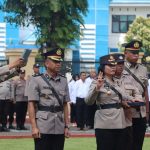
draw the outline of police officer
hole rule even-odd
[[[114,74],[115,76],[116,68],[116,62],[113,56],[111,55],[106,55],[100,58],[100,66],[99,71],[98,78],[92,82],[89,90],[88,95],[85,100],[86,103],[90,105],[94,104],[95,100],[98,107],[98,109],[95,114],[95,118],[94,125],[96,137],[97,146],[97,150],[125,150],[125,145],[124,147],[125,139],[125,133],[124,135],[126,124],[125,117],[123,108],[121,103],[125,100],[130,99],[132,100],[132,97],[124,95],[124,91],[119,87],[113,79]]]
[[[123,146],[126,146],[126,150],[132,150],[132,139],[133,141],[132,132],[132,108],[130,107],[131,103],[132,105],[135,104],[137,105],[139,101],[142,102],[142,98],[138,90],[134,84],[132,76],[124,71],[124,64],[125,58],[124,54],[117,53],[112,55],[115,57],[117,63],[116,67],[116,71],[114,80],[118,82],[117,83],[125,92],[127,94],[134,97],[134,100],[131,102],[127,101],[128,105],[129,105],[128,107],[124,107],[124,110],[126,122],[126,127],[125,131],[126,137],[126,144]]]
[[[40,70],[40,65],[37,63],[33,65],[33,69],[34,73],[33,76],[39,76],[40,75],[40,71],[39,68]]]
[[[65,136],[68,137],[69,134],[68,127],[69,120],[68,115],[68,106],[67,104],[69,100],[69,93],[67,81],[65,77],[59,74],[59,73],[61,66],[61,61],[63,60],[64,56],[64,49],[59,48],[55,48],[43,54],[45,58],[45,64],[47,71],[43,74],[40,76],[36,76],[32,78],[31,79],[29,85],[28,99],[29,103],[28,105],[29,115],[31,123],[32,129],[32,135],[34,139],[35,145],[35,150],[63,150],[64,146]]]
[[[146,67],[142,65],[137,63],[139,58],[139,51],[142,46],[142,44],[140,41],[136,40],[132,40],[131,42],[122,45],[125,49],[125,56],[126,60],[125,65],[125,71],[132,76],[135,87],[137,87],[143,100],[144,101],[146,102],[146,106],[142,106],[133,110],[133,120],[132,118],[133,126],[133,150],[142,150],[142,147],[146,130],[146,112],[148,117],[149,110],[148,99],[147,85],[148,85],[147,69]]]
[[[0,84],[0,118],[2,126],[1,131],[7,132],[8,131],[10,130],[7,128],[7,116],[9,113],[9,103],[14,99],[14,95],[13,88],[11,80],[6,80],[8,81],[5,81],[1,83]]]
[[[25,64],[23,60],[23,59],[20,58],[16,60],[8,65],[1,67],[0,68],[0,82],[2,82],[11,78],[17,75],[18,75],[18,73],[20,69],[20,67],[26,66],[25,65]],[[3,76],[6,75],[8,76]]]
[[[26,129],[24,125],[25,123],[26,116],[27,110],[27,103],[28,105],[27,97],[25,95],[25,88],[26,84],[25,75],[25,70],[21,70],[21,71],[19,75],[19,80],[18,78],[15,82],[14,80],[14,89],[16,105],[16,121],[17,125],[16,129],[19,130],[26,130],[27,128]]]

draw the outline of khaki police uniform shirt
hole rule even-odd
[[[132,79],[131,75],[124,73],[125,74],[121,73],[123,74],[119,77],[121,78],[114,77],[114,79],[117,83],[120,88],[124,90],[126,94],[133,97],[133,101],[134,99],[137,100],[142,100],[142,96],[140,95],[139,91],[135,86],[133,80],[132,82],[133,78]],[[125,108],[124,110],[126,122],[126,125],[127,127],[132,126],[132,108]]]
[[[0,76],[5,74],[9,72],[10,70],[9,71],[9,66],[7,64],[6,66],[0,67]]]
[[[149,86],[148,85],[147,67],[146,69],[146,67],[140,64],[136,64],[135,66],[132,66],[131,63],[130,64],[127,60],[125,63],[125,65],[133,74],[137,76],[138,79],[142,82],[145,87]],[[140,118],[142,115],[142,117],[146,117],[146,106],[141,106],[140,109],[140,111],[137,111],[137,110],[133,108],[132,110],[133,116],[133,118]],[[136,88],[138,88],[140,95],[143,96],[142,95],[144,91],[141,85],[133,78],[133,80],[132,81]],[[128,72],[124,70],[123,72],[127,74],[129,74]],[[143,101],[145,101],[145,97],[143,97],[142,96]]]
[[[122,129],[126,127],[126,123],[124,111],[122,107],[119,109],[115,108],[105,109],[100,109],[96,111],[95,115],[94,124],[94,128],[97,129],[97,128],[104,129]],[[85,100],[86,103],[90,105],[92,105],[96,100],[96,103],[97,105],[102,104],[108,104],[117,103],[121,103],[121,101],[118,95],[111,89],[109,89],[109,90],[111,94],[108,94],[108,90],[106,87],[105,82],[103,85],[98,92],[97,90],[96,92],[96,88],[97,82],[95,79],[91,84],[88,94],[88,95]],[[130,99],[130,97],[125,97],[127,96],[123,95],[124,91],[122,91],[118,85],[115,82],[110,84],[120,92],[118,93],[121,93],[123,97],[123,101],[124,100]]]
[[[15,81],[14,82],[14,89],[15,95],[14,93],[15,97],[15,101],[18,102],[27,102],[27,96],[25,96],[25,92],[26,80],[18,79]]]
[[[8,81],[5,81],[1,83],[0,84],[0,100],[13,100],[14,98],[14,88],[13,84],[11,80],[6,80]]]
[[[29,84],[28,99],[28,101],[35,101],[38,105],[45,106],[60,106],[58,101],[48,85],[42,78],[41,76],[35,76],[37,77],[32,77]],[[46,134],[64,134],[64,115],[62,111],[56,112],[55,113],[48,111],[43,111],[37,110],[36,115],[36,119],[37,125],[41,133]],[[70,101],[69,94],[68,86],[66,78],[60,75],[56,75],[58,76],[54,79],[50,75],[48,80],[50,83],[52,85],[59,96],[59,97],[63,104],[64,103]]]
[[[5,81],[17,75],[18,75],[18,73],[15,68],[14,68],[10,70],[9,71],[9,67],[7,64],[6,66],[0,67],[0,83]]]

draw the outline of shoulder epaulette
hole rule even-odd
[[[58,75],[65,78],[66,78],[64,75],[60,74]]]
[[[42,74],[42,73],[40,74],[35,74],[31,76],[36,77],[43,75]]]

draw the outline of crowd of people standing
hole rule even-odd
[[[73,75],[71,81],[68,83],[66,78],[59,73],[61,66],[61,62],[64,57],[64,49],[56,48],[43,54],[46,71],[43,75],[37,71],[39,67],[36,63],[33,67],[35,73],[33,76],[29,76],[27,80],[25,80],[25,70],[18,70],[18,66],[23,66],[21,59],[11,65],[0,68],[0,77],[1,75],[0,84],[0,115],[1,131],[9,131],[9,129],[14,128],[12,124],[12,114],[14,114],[14,106],[15,104],[16,120],[16,130],[26,130],[25,123],[25,119],[27,111],[27,104],[31,124],[32,134],[35,145],[35,150],[42,150],[40,149],[49,150],[63,150],[64,148],[65,137],[69,138],[69,121],[77,126],[79,130],[94,129],[96,138],[97,150],[142,150],[143,143],[146,130],[146,124],[149,118],[149,113],[148,82],[147,70],[146,67],[138,63],[140,47],[142,47],[142,43],[137,40],[133,40],[130,42],[122,45],[125,49],[124,54],[111,54],[100,57],[100,65],[97,74],[95,70],[91,70],[88,77],[86,72],[83,71],[78,74]],[[10,79],[8,79],[17,74],[13,73],[16,72],[19,74],[19,79],[14,81]],[[7,125],[8,115],[9,116],[8,127]],[[69,103],[71,107],[69,114],[69,109]],[[71,114],[71,120],[68,119]],[[14,74],[11,77],[10,74]]]

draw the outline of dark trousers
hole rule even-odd
[[[133,143],[133,133],[132,129],[133,131],[132,126],[125,128],[125,140],[126,144],[123,146],[127,147],[124,149],[129,150],[134,150],[132,149]]]
[[[86,125],[87,115],[87,106],[84,101],[84,98],[78,98],[77,96],[76,103],[76,108],[77,122],[77,126],[80,128],[84,128],[84,125]]]
[[[14,115],[15,109],[15,105],[11,100],[9,103],[9,109],[8,114],[9,118],[8,119],[9,125],[13,125],[12,124],[14,120]]]
[[[27,104],[29,103],[25,102],[16,102],[16,119],[17,127],[18,127],[22,128],[24,125],[26,117],[27,109]]]
[[[133,150],[142,150],[143,142],[144,142],[144,138],[146,130],[146,118],[134,118],[132,119],[133,127]]]
[[[76,121],[76,104],[72,103],[71,104],[71,123],[75,123]]]
[[[6,127],[7,123],[7,117],[9,109],[9,100],[0,100],[0,121],[2,125],[2,127]]]
[[[41,134],[41,138],[35,139],[34,140],[35,146],[35,150],[62,150],[64,149],[64,145],[65,139],[64,134],[57,135],[51,134]]]
[[[97,150],[126,150],[125,147],[126,142],[125,139],[125,129],[95,129],[96,140],[97,146]]]
[[[94,128],[94,118],[97,107],[95,103],[93,105],[87,106],[87,124],[89,127]]]

